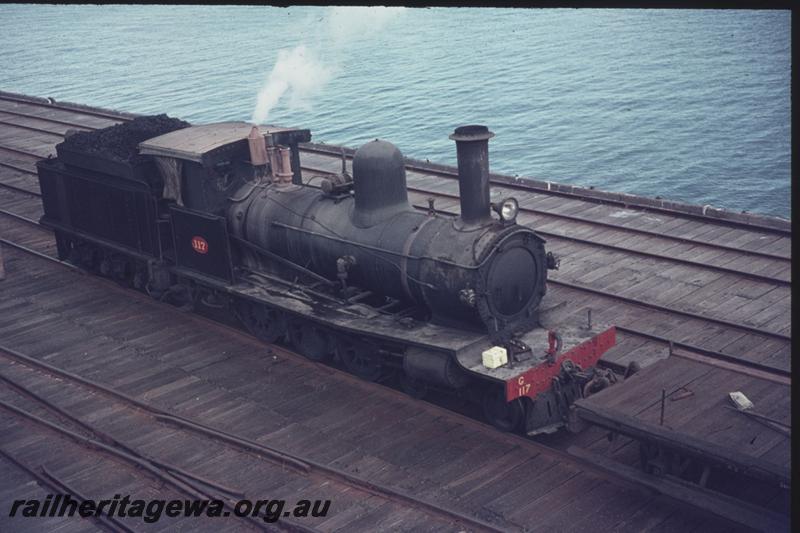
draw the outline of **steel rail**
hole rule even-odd
[[[724,244],[698,240],[665,234],[639,228],[633,228],[571,215],[557,213],[532,208],[520,207],[520,212],[557,218],[562,218],[590,225],[605,227],[618,231],[642,234],[667,240],[674,240],[682,243],[721,249],[748,255],[753,255],[770,259],[791,262],[791,258],[782,255],[741,248]],[[408,190],[425,194],[435,195],[452,199],[460,199],[457,195],[435,192],[408,186]],[[551,235],[568,238],[564,235],[551,233]],[[627,251],[631,249],[620,247],[619,248]]]
[[[148,413],[156,420],[176,425],[184,429],[215,437],[247,451],[262,454],[267,450],[271,459],[284,466],[289,465],[302,472],[317,471],[346,484],[379,496],[391,501],[402,502],[451,519],[468,524],[481,530],[502,531],[489,523],[421,499],[408,493],[361,478],[350,473],[309,459],[300,458],[289,452],[284,452],[214,428],[169,412],[99,383],[43,362],[5,346],[0,346],[0,353],[28,366],[37,368],[81,384],[89,389],[107,394]],[[169,471],[175,470],[182,475],[196,479],[195,475],[175,468],[171,465],[162,465],[150,458],[140,455],[110,436],[97,432],[113,442],[106,444],[120,446],[128,453],[155,464]],[[95,431],[91,426],[77,419],[76,423]],[[225,492],[233,492],[230,488],[211,485]],[[36,397],[39,401],[49,406],[53,405],[46,400]],[[214,483],[202,478],[197,480],[205,484]],[[8,377],[0,374],[0,380],[9,381]],[[72,415],[65,413],[66,417],[72,419]],[[59,407],[56,412],[64,412]],[[36,393],[28,393],[34,397]]]
[[[42,193],[31,190],[15,186],[4,182],[0,182],[0,186],[12,191],[40,198]],[[2,163],[0,163],[0,166],[2,166]]]
[[[35,220],[19,214],[8,211],[4,209],[0,208],[0,214],[10,217],[30,225],[35,226],[44,230],[45,229],[39,222]]]
[[[0,93],[0,100],[10,101],[47,108],[57,109],[96,117],[120,120],[129,121],[135,117],[131,114],[127,114],[117,111],[83,106],[78,104],[64,103],[58,102],[52,98],[44,99],[39,99],[25,98],[5,93]],[[1,109],[0,112],[8,112]]]
[[[651,496],[659,493],[646,484],[638,483],[624,477],[612,475],[592,462],[579,457],[572,456],[567,452],[536,441],[528,437],[511,433],[501,433],[487,423],[465,415],[428,402],[420,402],[421,407],[436,414],[445,415],[488,435],[501,436],[510,443],[528,448],[535,453],[543,453],[580,466],[593,475],[600,475],[618,485],[644,490]],[[191,318],[249,342],[263,344],[252,336],[231,326],[197,315],[191,315]],[[376,384],[367,382],[336,368],[326,366],[326,371],[343,379],[354,386],[373,392]],[[292,359],[303,365],[316,368],[320,365],[279,346],[272,345],[273,350],[282,355]],[[406,394],[381,384],[379,391],[387,397],[409,399]],[[48,363],[34,359],[30,361],[36,366],[51,367]],[[698,509],[704,509],[690,500],[682,503]],[[65,264],[50,257],[44,257],[50,261]],[[109,286],[117,290],[121,289],[109,281]],[[52,366],[55,372],[67,372]],[[150,300],[135,293],[134,297],[141,296],[142,300]],[[94,278],[101,282],[105,282],[104,278]]]
[[[520,206],[521,212],[558,218],[595,226],[605,227],[614,230],[638,234],[695,245],[702,246],[778,260],[791,261],[790,257],[733,246],[660,233],[656,231],[641,228],[629,227],[579,216]],[[408,189],[425,194],[440,196],[458,200],[459,196],[451,194],[431,191],[414,187],[408,187]],[[457,179],[457,173],[440,170],[425,171],[425,173],[440,175],[448,179]],[[725,225],[730,221],[706,218],[702,221],[716,224]],[[309,169],[330,174],[335,174],[333,170],[315,168],[305,164]],[[684,216],[684,213],[669,213],[673,216]],[[495,184],[515,188],[510,185],[503,183]],[[332,155],[327,152],[322,152],[326,155]],[[525,187],[517,187],[525,191]],[[789,237],[792,232],[786,232]]]
[[[754,222],[742,221],[711,217],[704,214],[697,214],[656,206],[636,203],[637,197],[632,195],[626,200],[600,197],[567,190],[551,189],[550,184],[559,185],[553,182],[538,182],[529,178],[518,178],[492,173],[490,177],[490,183],[496,185],[529,192],[538,192],[549,195],[562,196],[599,204],[608,204],[628,207],[632,205],[643,211],[659,212],[670,215],[733,226],[741,227],[752,230],[757,229],[786,236],[791,234],[791,230],[775,227]],[[450,178],[457,178],[457,170],[449,166],[406,158],[405,168],[410,170],[428,174],[436,174]],[[344,150],[346,157],[351,159],[356,150],[352,148],[341,146],[330,146],[319,143],[302,143],[301,150],[339,158]]]
[[[682,316],[696,320],[712,323],[736,330],[741,330],[749,333],[791,342],[791,336],[763,329],[687,311],[680,310],[658,304],[619,295],[612,295],[601,290],[571,282],[549,279],[548,283],[574,290],[586,292],[602,297],[618,301],[630,305],[636,305],[652,309],[656,311]],[[620,331],[658,342],[667,344],[671,343],[675,346],[704,355],[726,360],[733,360],[738,361],[747,366],[760,369],[771,369],[777,373],[784,373],[783,369],[747,361],[747,360],[684,342],[672,340],[637,329],[623,326],[617,326]],[[27,224],[46,231],[37,221],[0,209],[0,213],[14,219],[18,219]],[[36,252],[49,259],[58,260],[40,252]],[[1,238],[2,242],[9,242]]]
[[[64,135],[60,133],[31,126],[13,123],[4,120],[0,120],[0,124],[16,128],[23,129],[36,132],[60,137],[64,138]],[[0,113],[14,114],[17,115],[21,113],[13,113],[5,111],[0,110]]]
[[[14,110],[0,109],[0,113],[8,114],[24,118],[35,119],[71,127],[85,129],[95,129],[94,127],[90,127],[86,125],[70,121],[48,117],[44,117],[30,113],[25,113],[20,111]],[[48,133],[54,133],[54,132],[42,130]],[[31,104],[34,105],[41,105],[39,104]],[[0,99],[4,99],[1,96]],[[52,107],[51,105],[46,107]],[[16,126],[16,124],[11,124]]]
[[[729,356],[725,357],[712,357],[686,351],[673,350],[672,357],[677,357],[694,361],[707,365],[716,367],[725,370],[729,370],[761,379],[772,381],[779,384],[791,386],[791,371],[787,370],[779,372],[773,367],[757,363],[752,363],[744,366],[741,361]]]
[[[89,433],[93,438],[111,446],[119,448],[130,454],[148,462],[154,466],[172,474],[176,474],[215,489],[221,492],[242,498],[246,495],[242,492],[186,470],[173,464],[150,457],[142,453],[104,431],[91,424],[85,422],[73,414],[49,400],[36,393],[29,388],[0,371],[0,381],[5,383],[22,395],[26,396],[43,405],[49,410],[53,412]],[[0,348],[0,356],[7,352]]]
[[[672,340],[662,336],[644,332],[623,326],[616,326],[617,330],[623,333],[643,338],[661,343],[667,346],[684,350],[683,354],[675,350],[675,355],[686,357],[694,357],[698,360],[712,365],[710,360],[722,363],[716,366],[720,368],[731,369],[731,366],[737,366],[740,373],[748,373],[748,369],[764,374],[769,374],[782,383],[791,378],[791,370],[776,367],[744,359],[725,353],[696,346],[686,343]]]
[[[593,220],[582,217],[539,210],[527,209],[530,213],[537,213],[610,228],[631,231],[660,238],[666,238],[689,244],[699,244],[741,253],[752,254],[775,259],[790,259],[780,255],[744,249],[737,247],[665,234],[641,228],[631,228],[607,222]],[[587,195],[536,186],[532,180],[515,181],[511,178],[494,174],[493,184],[523,191],[537,191],[547,194],[564,196],[595,203],[619,205],[627,207],[631,202],[609,198],[599,198]],[[726,226],[744,227],[751,230],[755,228],[772,233],[783,235],[791,235],[791,231],[751,222],[722,219],[678,211],[672,209],[645,205],[640,207],[644,211],[661,212],[670,215],[716,223]],[[457,178],[457,172],[442,165],[406,160],[406,168],[423,173],[434,174],[453,179]],[[340,157],[343,150],[350,159],[356,150],[345,147],[330,147],[320,144],[303,144],[301,149],[309,152]],[[95,115],[128,122],[132,118],[108,112],[95,113],[91,110],[84,110],[79,107],[71,108],[20,99],[16,99],[29,104],[56,108],[89,115]],[[50,121],[92,130],[98,128],[86,125],[56,120],[18,112],[6,111],[13,114],[45,121]],[[45,133],[63,136],[63,134],[40,129]]]
[[[0,161],[0,166],[6,167],[20,172],[32,175],[39,175],[36,171],[18,166],[4,161]]]
[[[40,466],[39,472],[28,466],[19,459],[0,447],[0,457],[13,464],[29,475],[43,488],[48,488],[55,493],[63,493],[70,494],[80,504],[89,499],[59,479],[47,470],[44,466]],[[93,513],[89,516],[113,533],[136,533],[114,518],[106,516],[102,514],[98,515]]]
[[[56,476],[43,465],[40,468],[41,474],[53,483],[57,488],[60,493],[76,496],[81,503],[88,499],[74,488]],[[135,533],[135,532],[113,517],[108,516],[108,517],[101,514],[99,518],[108,520],[116,526],[122,531],[126,533]]]
[[[3,150],[18,154],[27,157],[31,157],[36,159],[36,161],[43,159],[46,159],[53,154],[48,154],[42,155],[32,152],[13,147],[8,146],[0,144],[0,150]]]
[[[533,226],[528,226],[539,234],[553,240],[565,240],[591,246],[619,251],[624,253],[684,264],[699,268],[716,270],[722,272],[750,278],[757,281],[790,286],[792,281],[774,277],[691,260],[660,253],[644,251],[614,244],[556,233],[538,229]],[[413,187],[406,187],[411,191],[427,194],[431,196],[440,196],[457,200],[459,196],[443,193],[433,192]],[[304,165],[300,168],[316,172],[332,173],[328,171]],[[434,208],[436,212],[455,216],[459,214],[453,211]],[[417,204],[411,204],[415,208],[422,211],[429,211],[430,207]],[[520,208],[521,212],[531,211],[525,208]]]
[[[569,288],[575,290],[581,291],[629,304],[641,306],[667,313],[712,323],[733,329],[743,330],[747,332],[787,341],[791,341],[791,336],[740,323],[733,322],[688,311],[677,309],[671,307],[617,294],[611,294],[599,289],[576,283],[550,278],[548,283]],[[44,229],[37,221],[5,210],[0,207],[0,214],[5,215],[31,225]]]
[[[65,427],[50,421],[0,399],[0,408],[48,429],[65,437],[89,449],[100,450],[118,459],[126,462],[135,468],[137,467],[146,471],[154,478],[162,483],[169,484],[178,491],[196,500],[208,500],[215,499],[200,491],[192,485],[174,476],[168,474],[144,460],[114,446],[108,445],[98,440],[81,435]],[[275,530],[249,516],[238,516],[233,512],[234,508],[230,501],[225,498],[215,498],[221,500],[224,507],[230,511],[234,517],[240,519],[262,531],[272,531]],[[281,525],[289,526],[289,530],[296,530],[293,524],[285,522]],[[286,521],[284,517],[280,519]]]
[[[635,482],[641,482],[659,493],[685,504],[695,506],[724,519],[746,526],[747,530],[764,531],[789,531],[789,517],[763,507],[758,506],[712,490],[697,486],[673,476],[654,476],[628,465],[621,463],[599,453],[573,445],[568,448],[568,453],[589,460],[604,470]]]
[[[588,292],[597,296],[603,297],[629,304],[645,307],[670,314],[674,314],[723,326],[729,328],[742,330],[751,333],[770,337],[785,341],[791,341],[791,336],[757,327],[747,325],[728,321],[723,319],[711,317],[697,313],[676,309],[670,307],[625,296],[607,293],[601,290],[572,282],[550,279],[548,279],[548,283],[562,286],[579,291]]]
[[[76,266],[66,262],[61,261],[51,256],[28,247],[14,242],[0,236],[0,244],[2,244],[49,261],[53,261],[63,265],[68,268],[81,272],[85,272],[83,270]]]

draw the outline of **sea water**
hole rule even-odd
[[[455,145],[446,137],[458,124],[484,123],[497,134],[490,144],[490,167],[497,172],[790,218],[790,116],[791,15],[789,11],[727,10],[413,8],[374,11],[317,7],[4,5],[0,6],[0,89],[139,113],[165,113],[193,122],[253,119],[260,90],[280,93],[265,117],[267,123],[311,128],[314,140],[355,147],[376,137],[392,141],[408,156],[454,165]]]

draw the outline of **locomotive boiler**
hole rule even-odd
[[[515,224],[516,201],[508,198],[499,204],[499,219],[493,219],[489,194],[488,139],[493,135],[484,125],[459,127],[451,137],[457,142],[461,214],[459,218],[437,217],[413,208],[408,201],[404,157],[393,144],[378,139],[364,144],[355,154],[352,165],[352,194],[335,193],[279,181],[262,190],[247,184],[237,191],[228,218],[233,235],[325,276],[428,309],[434,322],[464,327],[480,327],[498,341],[536,324],[537,308],[545,292],[547,259],[543,241],[532,229]],[[249,253],[243,260],[254,268],[268,269],[270,259]]]
[[[301,166],[301,151],[313,151],[309,130],[231,122],[193,126],[161,116],[140,118],[107,129],[73,134],[56,147],[58,157],[37,163],[45,212],[41,222],[55,231],[59,256],[98,274],[111,277],[162,300],[187,307],[208,308],[234,315],[250,332],[266,342],[284,343],[312,360],[334,362],[366,380],[396,380],[415,397],[431,389],[447,390],[479,402],[488,418],[496,427],[533,434],[552,431],[565,424],[572,401],[614,380],[597,362],[615,342],[614,326],[574,323],[559,319],[545,301],[547,270],[558,267],[558,260],[545,249],[545,241],[531,228],[517,223],[518,202],[512,197],[491,201],[488,144],[493,134],[483,125],[457,127],[450,137],[457,144],[459,211],[456,215],[409,202],[404,155],[388,141],[368,141],[353,154],[350,173],[343,154],[341,171],[317,171]]]

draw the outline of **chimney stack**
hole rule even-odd
[[[489,131],[487,126],[480,125],[467,125],[456,128],[449,138],[456,142],[457,148],[458,171],[461,218],[465,224],[475,224],[490,218],[491,214],[490,199],[488,149],[488,140],[494,136],[493,132]]]

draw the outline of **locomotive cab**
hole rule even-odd
[[[311,137],[309,129],[279,128],[266,125],[260,128],[244,122],[226,122],[222,123],[193,126],[165,134],[140,143],[139,150],[141,155],[153,155],[165,183],[163,196],[165,200],[173,200],[179,206],[218,216],[224,215],[231,196],[245,184],[260,179],[265,172],[261,161],[254,161],[251,145],[248,138],[255,128],[266,151],[285,152],[283,160],[276,157],[269,164],[269,170],[274,176],[285,167],[291,172],[291,181],[299,182],[300,176],[298,143],[309,141]]]
[[[178,268],[188,274],[198,274],[234,283],[233,267],[234,261],[225,215],[231,201],[243,187],[253,188],[261,183],[269,173],[274,181],[283,169],[296,169],[288,176],[294,181],[300,180],[298,143],[309,141],[311,136],[308,129],[279,128],[267,126],[260,128],[244,122],[228,122],[188,127],[149,139],[139,144],[139,154],[153,157],[164,182],[162,203],[166,205],[171,223],[174,254],[173,260]],[[266,151],[270,146],[270,154],[284,154],[282,159],[272,158],[268,167],[253,157],[251,133]]]

